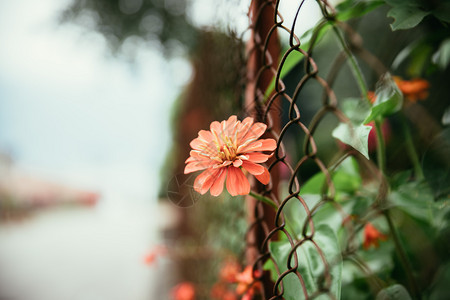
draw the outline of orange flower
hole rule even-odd
[[[229,290],[227,285],[224,283],[217,283],[212,287],[211,292],[211,297],[212,299],[229,300],[237,300],[237,295],[233,291]]]
[[[217,196],[222,193],[224,184],[226,178],[226,187],[228,191],[232,196],[249,194],[250,190],[250,184],[243,171],[244,169],[256,177],[262,184],[268,184],[270,180],[270,175],[267,169],[258,163],[265,163],[271,155],[260,153],[263,151],[273,151],[276,147],[276,141],[273,139],[259,139],[266,129],[267,125],[257,122],[255,124],[253,118],[248,117],[241,122],[233,115],[227,120],[221,122],[213,121],[210,126],[210,131],[204,130],[199,131],[198,136],[190,144],[193,150],[190,151],[190,156],[186,161],[185,174],[205,169],[196,179],[194,183],[194,189],[201,194],[205,194],[209,189],[212,196]]]
[[[373,245],[375,248],[379,246],[379,240],[383,241],[387,239],[387,236],[383,234],[374,227],[371,223],[367,223],[364,228],[364,238],[363,247],[366,251],[367,250]]]
[[[172,298],[175,300],[194,300],[196,292],[195,293],[195,288],[193,284],[189,282],[181,282],[172,289]]]
[[[261,283],[255,280],[252,266],[247,266],[242,273],[240,273],[236,275],[236,279],[238,283],[236,290],[237,294],[241,295],[244,294],[244,297],[250,297],[261,287]],[[259,276],[259,272],[255,272],[255,276]]]
[[[227,260],[223,266],[220,271],[220,279],[225,282],[232,283],[236,282],[236,276],[238,275],[241,268],[240,264],[234,260]]]
[[[426,80],[418,78],[410,80],[404,80],[400,77],[394,76],[394,79],[397,85],[403,94],[405,98],[411,102],[415,102],[418,100],[423,100],[428,97],[429,82]]]

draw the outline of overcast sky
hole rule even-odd
[[[71,184],[104,190],[112,188],[131,193],[156,194],[158,172],[170,142],[169,113],[182,84],[189,78],[190,70],[186,62],[176,60],[169,63],[163,59],[160,54],[150,50],[141,50],[137,62],[138,68],[133,68],[122,61],[107,58],[104,39],[96,34],[86,34],[83,30],[72,25],[58,26],[56,22],[58,11],[66,5],[67,1],[55,0],[0,1],[0,130],[0,150],[10,152],[18,166],[37,175]]]

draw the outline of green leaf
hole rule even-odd
[[[371,111],[371,105],[365,100],[354,98],[349,98],[345,100],[344,99],[342,106],[342,110],[345,115],[351,120],[353,124],[358,125],[363,124],[364,120],[370,115]]]
[[[263,270],[271,272],[270,273],[271,279],[274,283],[277,280],[278,276],[277,270],[275,265],[273,261],[270,259],[269,259],[264,263],[263,268]]]
[[[329,286],[330,293],[336,299],[340,299],[343,263],[338,242],[335,233],[328,225],[322,224],[317,226],[314,236],[314,240],[322,251],[326,261],[330,267],[331,283]],[[323,277],[325,268],[320,255],[317,250],[311,242],[306,242],[297,248],[295,255],[297,255],[298,263],[297,271],[300,273],[305,284],[306,290],[309,296],[321,287],[327,284]],[[269,243],[269,249],[281,273],[287,270],[288,257],[292,247],[288,241],[275,241]],[[303,290],[298,278],[295,274],[291,273],[282,279],[284,290],[283,298],[287,300],[296,300],[305,299]],[[321,295],[316,299],[329,299],[330,297],[325,295]],[[294,257],[292,257],[291,266],[295,265]]]
[[[321,194],[322,189],[325,183],[325,177],[324,173],[320,172],[319,172],[309,179],[301,188],[300,192],[302,195],[307,194]]]
[[[347,20],[363,16],[371,11],[384,4],[385,2],[381,0],[358,1],[352,0],[347,0],[340,3],[336,6],[337,12],[338,10],[337,19],[340,21],[347,21]]]
[[[390,9],[387,15],[389,17],[393,17],[395,21],[391,24],[391,28],[393,31],[403,29],[409,29],[414,27],[418,25],[422,21],[424,17],[430,14],[430,12],[426,12],[415,6],[410,5],[406,4],[406,5],[397,6]]]
[[[269,243],[269,250],[277,265],[281,274],[287,270],[287,261],[289,253],[292,249],[290,243],[287,241],[273,241]],[[305,299],[300,281],[295,274],[289,274],[282,279],[284,291],[283,295],[285,300]],[[311,290],[314,282],[310,272],[302,274],[303,279],[308,285]],[[272,278],[277,277],[278,279],[278,274],[272,274],[271,276]]]
[[[432,59],[433,63],[437,64],[442,70],[446,69],[450,62],[450,38],[447,38],[447,39],[443,41],[439,47],[439,48],[433,55]]]
[[[353,194],[361,185],[362,181],[360,175],[359,177],[358,165],[353,157],[349,157],[340,164],[332,175],[332,180],[334,184],[336,191],[341,192]],[[301,195],[310,194],[321,194],[323,186],[326,184],[326,179],[324,173],[320,172],[309,179],[301,188],[300,193]]]
[[[428,185],[424,182],[408,182],[398,187],[396,190],[392,191],[388,197],[392,204],[393,204],[397,207],[416,219],[425,221],[431,224],[436,221],[433,216],[434,214],[435,205],[432,192]]]
[[[411,300],[411,298],[408,292],[404,286],[399,284],[395,284],[393,285],[383,289],[377,294],[376,299],[377,300]]]
[[[365,119],[363,123],[366,124],[378,118],[388,116],[400,110],[402,106],[403,102],[403,96],[401,92],[395,82],[392,78],[389,73],[386,73],[377,84],[375,93],[376,97],[376,100],[372,107],[371,114]]]
[[[344,123],[340,123],[332,132],[332,136],[338,139],[344,143],[352,147],[358,151],[369,160],[368,145],[368,140],[369,134],[372,128],[371,126],[363,125],[355,126],[351,124]]]

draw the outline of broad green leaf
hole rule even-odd
[[[341,21],[346,21],[350,19],[360,17],[368,13],[378,7],[384,4],[385,2],[381,0],[372,0],[364,1],[347,0],[340,3],[336,6],[338,12],[337,19]]]
[[[439,49],[433,55],[432,59],[433,63],[437,64],[442,70],[446,69],[450,62],[450,38],[444,40],[439,47]]]
[[[377,84],[375,94],[376,98],[375,102],[372,107],[371,114],[365,119],[363,123],[366,124],[378,118],[388,116],[400,110],[402,106],[403,102],[403,96],[401,92],[395,82],[392,78],[388,72],[383,77]]]
[[[422,182],[410,182],[404,184],[400,186],[395,190],[390,193],[388,197],[392,204],[393,204],[413,217],[427,222],[432,224],[435,221],[433,216],[434,214],[435,205],[432,192],[426,183]]]
[[[269,250],[277,265],[281,274],[287,270],[287,262],[289,253],[292,248],[288,241],[273,241],[269,243]],[[302,288],[301,283],[298,278],[295,274],[289,274],[282,279],[284,291],[283,297],[287,300],[305,299]],[[310,272],[306,272],[301,274],[308,288],[312,290],[314,282]],[[277,273],[271,275],[272,278],[278,277]],[[302,256],[303,260],[305,258]]]
[[[360,187],[361,183],[361,178],[358,171],[358,166],[354,158],[350,157],[343,161],[332,175],[332,180],[335,188],[337,192],[353,193]],[[326,184],[326,179],[324,173],[320,172],[311,177],[302,187],[300,191],[301,195],[310,194],[321,194],[323,186]]]
[[[386,3],[391,6],[402,6],[406,5],[417,6],[420,2],[422,0],[385,0]]]
[[[297,235],[303,231],[307,214],[306,213],[304,208],[299,201],[293,199],[287,203],[284,210],[288,231],[293,235]],[[322,205],[314,212],[313,219],[315,226],[322,224],[330,225],[337,235],[337,232],[343,227],[341,227],[343,219],[342,214],[339,213],[336,208],[330,201]],[[307,194],[302,196],[303,200],[305,201],[309,208],[315,207],[322,198],[318,195]],[[346,210],[350,211],[352,203],[350,201],[345,203],[341,203],[341,207],[345,207]]]
[[[332,131],[332,136],[338,139],[342,142],[353,147],[355,149],[368,159],[369,159],[368,146],[368,140],[369,134],[372,128],[371,126],[363,125],[355,126],[351,124],[345,123],[341,123]]]
[[[302,195],[307,194],[321,194],[322,189],[325,183],[325,178],[326,180],[324,173],[320,172],[319,172],[309,179],[301,188],[300,192]]]
[[[271,279],[274,283],[277,280],[278,276],[277,270],[275,265],[273,261],[270,259],[269,259],[264,263],[263,268],[263,270],[271,272],[270,273]]]
[[[394,285],[387,287],[383,289],[377,294],[376,299],[377,300],[411,300],[411,298],[408,292],[404,286],[399,284],[394,284]]]
[[[335,233],[328,225],[322,224],[317,226],[315,231],[314,240],[322,251],[327,263],[330,267],[331,283],[329,287],[331,293],[335,299],[340,299],[342,275],[342,258],[340,252],[340,248]],[[317,249],[310,242],[306,242],[295,251],[298,259],[298,271],[301,275],[305,285],[308,295],[310,295],[319,289],[319,287],[326,284],[323,275],[325,268]],[[292,248],[289,242],[283,241],[274,241],[269,244],[269,249],[281,273],[287,270],[288,257]],[[295,274],[290,274],[283,278],[284,291],[283,298],[289,300],[296,300],[305,299],[302,287],[298,278]],[[329,299],[330,297],[325,295],[321,295],[315,299]],[[295,259],[292,257],[291,266],[294,266]]]
[[[364,120],[370,115],[371,111],[371,105],[365,100],[354,98],[349,98],[345,100],[344,99],[342,106],[342,110],[345,115],[351,120],[353,124],[358,125],[363,124]]]
[[[409,29],[414,27],[418,25],[422,21],[424,17],[430,14],[430,12],[426,12],[415,6],[407,5],[400,6],[396,6],[389,10],[387,16],[394,18],[394,22],[391,24],[391,28],[393,31],[403,29]]]
[[[289,232],[293,235],[297,235],[303,231],[303,227],[305,224],[306,217],[307,215],[305,209],[301,203],[295,199],[292,199],[287,202],[283,211],[285,214],[286,221],[288,228]],[[313,207],[321,200],[321,196],[317,194],[308,194],[306,195],[302,195],[303,200],[305,201],[308,207]]]

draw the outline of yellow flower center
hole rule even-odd
[[[232,141],[228,136],[222,136],[222,139],[224,143],[222,146],[217,145],[218,150],[219,154],[219,158],[223,161],[229,161],[233,162],[236,159],[237,155],[237,148]]]

